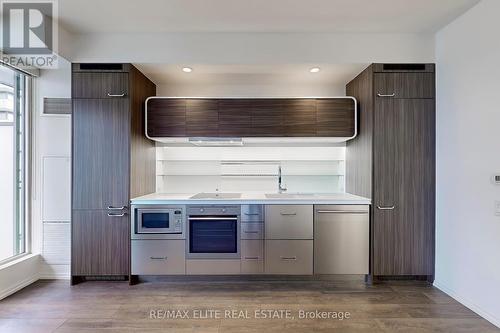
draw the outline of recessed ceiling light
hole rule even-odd
[[[183,66],[182,71],[186,73],[190,73],[194,70],[190,67],[184,67]]]
[[[310,69],[310,72],[313,73],[317,73],[321,70],[320,69],[319,67],[314,67]]]

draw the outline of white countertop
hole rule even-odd
[[[299,194],[291,193],[293,197],[272,198],[266,197],[265,193],[257,192],[242,193],[239,198],[223,199],[216,199],[212,198],[206,199],[191,199],[191,197],[197,193],[154,193],[131,199],[132,204],[330,204],[335,205],[339,204],[350,205],[366,205],[371,204],[371,200],[367,198],[362,197],[347,193],[317,194]]]

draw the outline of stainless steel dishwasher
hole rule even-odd
[[[314,274],[369,274],[369,205],[314,205]]]

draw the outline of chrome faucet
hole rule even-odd
[[[279,165],[278,168],[278,192],[281,193],[287,191],[287,187],[282,184],[282,172],[281,165]]]

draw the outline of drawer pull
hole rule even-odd
[[[295,257],[280,257],[282,261],[283,260],[290,260],[292,261],[297,260],[297,257],[293,256]]]
[[[125,93],[119,94],[115,94],[107,93],[107,96],[110,97],[124,97],[125,95]]]
[[[283,216],[294,216],[298,214],[296,212],[292,213],[285,213],[281,212],[279,213]]]
[[[249,216],[257,216],[261,214],[257,213],[244,213],[244,215]]]
[[[389,94],[382,94],[378,93],[377,96],[380,97],[395,97],[395,93]]]
[[[126,213],[117,214],[109,213],[106,215],[109,217],[122,217],[126,215]]]
[[[122,210],[127,208],[127,206],[123,206],[119,207],[108,206],[107,209],[110,210]]]
[[[368,211],[364,211],[360,210],[359,211],[353,210],[354,211],[340,210],[318,210],[317,213],[322,214],[368,214]]]
[[[394,210],[395,208],[394,204],[393,206],[378,206],[376,207],[380,210]]]
[[[244,231],[244,233],[249,234],[257,234],[260,232],[256,231]]]
[[[167,260],[167,259],[166,255],[165,257],[157,257],[151,256],[150,259],[153,260]]]
[[[253,257],[244,257],[244,259],[249,260],[257,260],[260,258],[257,256]]]

